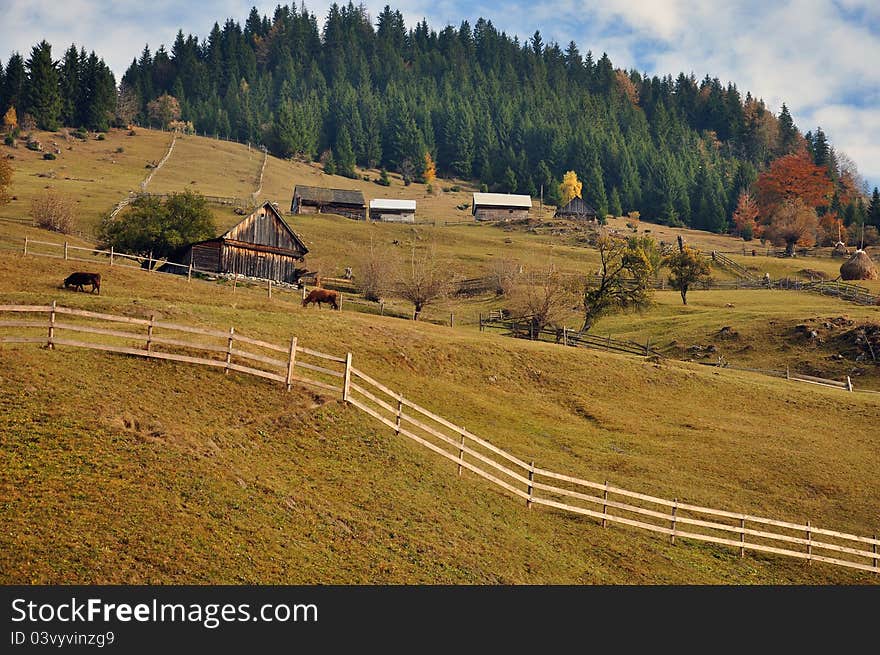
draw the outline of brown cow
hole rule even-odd
[[[332,308],[338,310],[339,308],[339,295],[338,291],[318,288],[311,291],[302,302],[302,306],[305,307],[310,303],[317,303],[320,308],[325,301],[330,304]]]
[[[92,293],[96,293],[100,294],[101,277],[100,273],[78,272],[74,272],[65,279],[63,285],[66,288],[72,288],[84,292],[84,285],[92,285]]]

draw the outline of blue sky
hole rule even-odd
[[[763,99],[776,112],[785,101],[802,131],[821,125],[837,148],[854,161],[871,186],[880,185],[880,3],[876,0],[744,0],[725,2],[699,2],[692,0],[647,0],[628,2],[609,0],[506,0],[467,2],[459,0],[368,0],[363,3],[374,17],[386,3],[402,11],[409,26],[425,17],[433,29],[484,16],[500,28],[525,40],[538,28],[546,42],[575,40],[582,52],[608,53],[615,66],[656,74],[692,72],[700,79],[707,73]],[[146,43],[154,50],[161,44],[171,45],[178,28],[204,38],[214,23],[231,16],[243,22],[252,4],[270,16],[278,2],[222,0],[211,2],[164,0],[130,2],[126,0],[4,0],[4,19],[0,25],[0,58],[5,62],[14,49],[26,55],[34,43],[46,37],[59,54],[72,42],[96,50],[119,76]],[[311,0],[306,6],[322,20],[330,3]]]

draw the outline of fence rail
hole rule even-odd
[[[632,341],[612,338],[610,335],[603,337],[577,331],[564,327],[537,327],[531,316],[513,317],[506,317],[499,312],[492,312],[485,318],[480,313],[479,326],[481,331],[492,330],[500,330],[506,336],[561,344],[565,346],[584,347],[644,356],[664,356],[661,352],[652,346],[649,339],[643,344]]]
[[[0,328],[13,328],[22,333],[40,329],[41,334],[0,336],[0,344],[41,343],[52,349],[56,346],[68,346],[210,366],[248,374],[283,383],[289,391],[295,381],[341,394],[343,400],[388,427],[456,465],[459,476],[465,469],[525,501],[527,506],[540,505],[596,519],[604,527],[613,522],[668,536],[673,544],[677,537],[735,548],[744,557],[747,550],[788,556],[880,574],[877,537],[868,537],[785,521],[665,499],[544,469],[516,456],[410,400],[352,365],[352,354],[341,357],[302,347],[294,336],[286,347],[238,334],[233,327],[227,331],[182,325],[168,322],[68,308],[54,302],[50,305],[0,305],[0,314],[46,315],[45,320],[1,320]],[[221,340],[219,344],[156,335],[158,329]],[[284,360],[235,348],[235,341],[286,355]],[[171,345],[197,352],[219,353],[222,358],[157,350],[156,345]],[[105,341],[82,341],[58,336],[64,331],[105,337]],[[135,327],[126,330],[83,324],[77,318]],[[321,375],[321,380],[295,374],[297,367]],[[300,361],[302,356],[318,358],[321,364]],[[239,363],[242,359],[268,366],[263,368]],[[72,321],[59,321],[58,316],[71,317]]]

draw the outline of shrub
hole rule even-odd
[[[96,138],[96,140],[100,141],[104,141],[106,138],[104,134],[103,133],[99,133]]]
[[[72,133],[72,137],[73,136],[81,140],[87,140],[88,134],[85,128],[81,127]]]
[[[15,140],[12,134],[7,134],[4,138],[4,144],[7,146],[14,147],[15,143]]]
[[[115,151],[117,153],[123,153],[124,151],[124,147],[123,147],[119,146],[121,147],[117,147]]]
[[[165,200],[148,196],[139,196],[122,215],[112,218],[106,217],[99,228],[99,239],[102,247],[108,248],[112,246],[121,251],[145,256],[152,252],[154,257],[161,258],[170,256],[184,245],[216,236],[213,216],[202,195],[187,190],[181,193],[173,193]]]
[[[44,153],[43,158],[45,160],[56,160],[57,158],[55,154],[50,152],[46,152],[48,153]]]
[[[450,191],[455,192],[459,192],[461,189],[459,185],[452,185],[454,186],[450,187]]]
[[[480,186],[480,192],[485,193],[487,193],[489,189],[488,190],[488,186],[486,183],[482,183]]]
[[[35,139],[29,138],[25,146],[30,150],[35,151],[40,151],[42,148],[41,144]]]
[[[387,169],[382,168],[380,172],[380,178],[375,182],[378,184],[385,187],[390,186],[390,181]]]
[[[70,235],[74,228],[74,203],[70,198],[50,189],[43,195],[33,199],[31,206],[31,215],[38,227]]]

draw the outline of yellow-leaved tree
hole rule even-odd
[[[5,114],[3,119],[3,123],[4,131],[10,132],[18,127],[18,123],[17,114],[14,106],[10,106]]]
[[[436,178],[436,166],[429,152],[426,152],[424,159],[424,170],[423,177],[426,185],[432,185]]]
[[[564,174],[562,183],[560,185],[560,189],[561,205],[567,205],[574,197],[581,197],[582,189],[582,184],[579,180],[575,171],[569,171]]]

